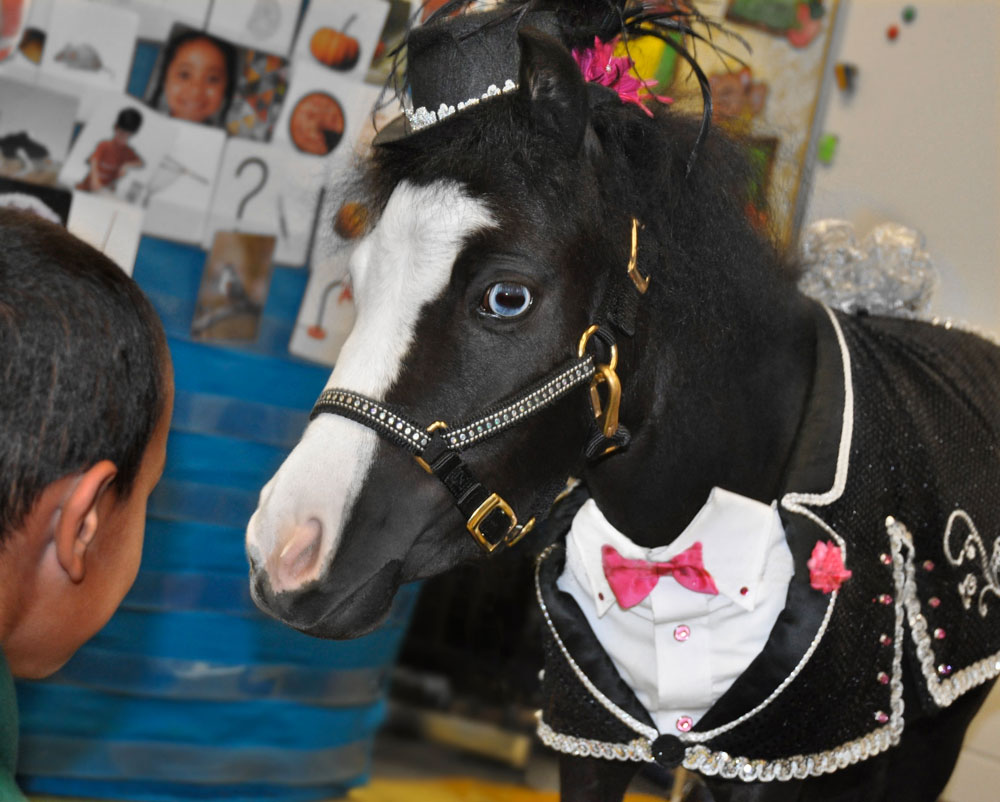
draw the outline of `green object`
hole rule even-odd
[[[827,165],[831,164],[834,158],[839,141],[839,137],[834,134],[825,134],[820,137],[817,150],[817,157],[820,162]]]
[[[908,23],[912,23],[915,19],[917,15],[916,9],[913,5],[909,5],[904,8],[902,14],[902,18],[904,22]]]
[[[823,18],[825,14],[825,10],[821,0],[813,0],[809,4],[810,17],[815,20]]]
[[[801,0],[734,0],[730,3],[726,16],[730,20],[763,26],[777,33],[784,33],[798,28],[797,15],[797,10]]]
[[[6,802],[27,802],[25,798],[18,788],[14,779],[17,757],[19,724],[17,702],[13,680],[4,655],[0,651],[0,798]]]
[[[660,61],[655,74],[653,77],[656,82],[656,93],[662,93],[667,92],[674,79],[678,58],[677,52],[669,45],[665,45]],[[679,43],[683,44],[683,36],[678,34],[671,38]]]

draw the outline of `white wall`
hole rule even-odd
[[[859,70],[856,90],[849,96],[833,85],[828,88],[821,130],[841,137],[833,165],[815,165],[805,221],[838,216],[851,221],[861,236],[881,221],[897,221],[922,231],[942,276],[932,311],[1000,334],[1000,0],[925,0],[913,3],[918,17],[911,25],[901,21],[904,0],[843,0],[831,60],[853,63]],[[998,686],[971,727],[957,769],[943,798],[949,802],[994,802],[1000,795],[1000,690]],[[897,41],[889,42],[884,33],[894,23],[901,29]]]
[[[855,64],[859,71],[854,95],[843,94],[834,84],[828,90],[821,130],[841,137],[833,165],[815,165],[805,221],[837,216],[852,221],[861,237],[880,221],[900,222],[921,231],[942,275],[933,311],[1000,334],[1000,0],[928,0],[913,3],[918,16],[911,25],[900,20],[905,0],[843,0],[831,59]],[[899,26],[899,38],[891,43],[884,34],[891,23]]]

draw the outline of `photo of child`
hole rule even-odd
[[[76,189],[93,192],[114,192],[118,182],[128,170],[143,167],[145,163],[140,155],[128,144],[142,125],[143,116],[136,108],[130,107],[121,111],[116,119],[111,138],[98,142],[92,153],[87,160],[89,171],[82,181],[76,184]]]
[[[263,141],[268,141],[287,88],[287,61],[277,56],[241,47],[209,33],[175,23],[153,70],[144,101],[157,111],[179,120],[222,128],[232,135]]]
[[[152,107],[172,117],[191,122],[213,125],[221,125],[230,104],[236,82],[237,58],[236,48],[229,43],[200,31],[181,29],[168,42],[163,52],[159,79],[146,100]]]
[[[107,197],[111,196],[144,208],[157,188],[156,177],[177,136],[176,123],[152,110],[141,106],[133,97],[123,94],[105,96],[77,137],[59,175],[59,184]]]

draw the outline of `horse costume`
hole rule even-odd
[[[537,561],[536,588],[547,631],[541,740],[559,752],[563,800],[618,800],[643,762],[697,770],[719,800],[934,800],[947,782],[967,726],[1000,669],[1000,349],[975,335],[912,320],[836,312],[798,293],[795,272],[747,212],[751,182],[739,147],[701,121],[641,101],[644,87],[592,71],[595,54],[605,53],[604,73],[622,72],[605,45],[623,32],[653,32],[691,58],[673,34],[695,35],[696,11],[606,0],[571,3],[534,0],[452,17],[456,2],[409,35],[408,78],[414,108],[377,139],[363,179],[376,222],[351,256],[358,320],[300,443],[264,490],[247,533],[252,592],[259,607],[309,635],[337,638],[364,635],[386,616],[396,587],[528,538],[541,518],[552,541]],[[571,475],[583,483],[553,507]],[[690,683],[699,699],[676,698]]]

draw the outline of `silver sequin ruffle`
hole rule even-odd
[[[874,314],[920,317],[926,313],[938,281],[937,271],[925,247],[924,236],[917,231],[896,223],[886,223],[876,226],[859,244],[852,224],[846,221],[829,219],[813,222],[803,230],[800,240],[800,251],[804,272],[799,285],[804,293],[842,311],[852,313],[862,310]]]

